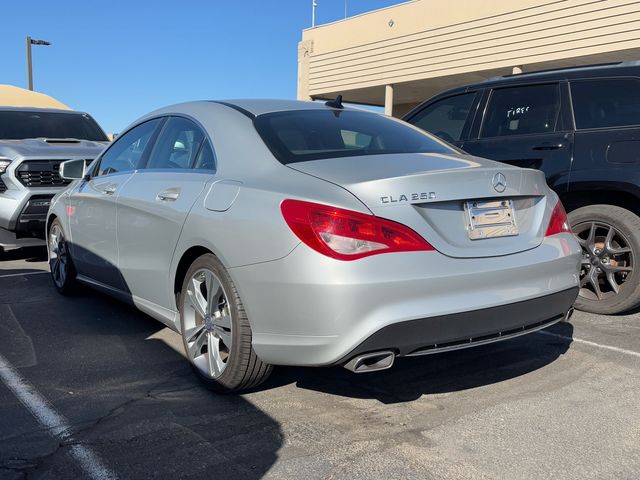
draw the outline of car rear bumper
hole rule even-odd
[[[280,365],[298,365],[317,366],[338,364],[360,352],[388,348],[404,356],[443,343],[464,341],[556,321],[568,312],[577,294],[580,247],[570,233],[545,238],[540,246],[516,254],[482,258],[451,258],[436,252],[411,252],[378,255],[350,262],[342,262],[325,257],[300,244],[291,254],[279,260],[229,269],[240,294],[252,325],[254,349],[264,362]]]
[[[337,363],[343,363],[360,354],[384,350],[390,350],[400,356],[409,356],[429,354],[469,347],[515,337],[544,328],[566,318],[580,290],[576,287],[548,295],[524,301],[483,309],[402,322],[389,325],[377,331]]]

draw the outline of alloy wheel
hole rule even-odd
[[[61,227],[55,222],[51,227],[48,240],[49,260],[50,268],[53,279],[57,287],[62,288],[64,287],[68,273],[68,251],[66,242]]]
[[[609,224],[602,222],[584,222],[571,227],[582,248],[583,253],[580,274],[580,296],[586,299],[599,301],[611,298],[618,294],[624,288],[624,284],[631,274],[634,267],[633,255],[629,242],[621,232]]]
[[[200,269],[195,272],[189,280],[183,306],[183,334],[189,359],[198,370],[207,377],[215,379],[219,378],[225,370],[231,351],[233,334],[230,308],[226,293],[219,279],[214,272],[208,269]]]

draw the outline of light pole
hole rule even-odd
[[[312,28],[315,27],[315,16],[317,4],[315,0],[312,0]]]
[[[33,83],[32,62],[32,58],[31,45],[38,45],[49,46],[51,43],[43,40],[37,40],[33,39],[29,36],[26,37],[27,57],[28,81],[28,89],[33,91]]]

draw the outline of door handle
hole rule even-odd
[[[112,195],[116,192],[118,185],[116,184],[111,184],[109,185],[108,185],[101,190],[102,193],[108,195]]]
[[[564,144],[560,143],[556,144],[552,144],[548,143],[550,144],[543,144],[536,146],[532,147],[532,150],[540,151],[551,150],[556,150],[562,148],[563,148]]]
[[[180,194],[180,192],[173,189],[167,189],[169,190],[160,191],[162,192],[158,193],[156,199],[160,201],[173,201],[177,200]]]

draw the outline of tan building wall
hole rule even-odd
[[[341,93],[345,101],[382,106],[387,98],[386,112],[399,115],[423,100],[444,89],[512,72],[514,67],[520,67],[524,72],[542,69],[640,59],[640,2],[626,0],[456,0],[415,0],[394,6],[303,31],[299,47],[298,99],[332,98]]]

